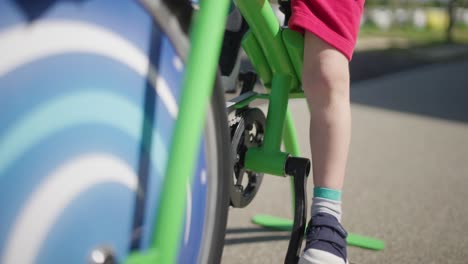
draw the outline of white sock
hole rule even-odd
[[[313,201],[311,208],[311,215],[313,216],[319,213],[327,213],[337,218],[340,223],[341,223],[342,210],[341,207],[341,201],[337,201],[329,199],[319,197],[315,197],[314,196]]]

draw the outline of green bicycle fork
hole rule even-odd
[[[185,208],[186,188],[180,188],[192,181],[192,177],[205,118],[205,111],[208,104],[215,78],[229,2],[228,0],[203,0],[200,4],[200,10],[196,14],[191,29],[190,40],[191,46],[185,71],[177,120],[175,126],[168,162],[166,174],[161,193],[159,207],[151,247],[145,252],[138,252],[130,255],[126,262],[128,264],[149,264],[160,263],[169,264],[177,262],[179,243],[181,239]],[[200,62],[204,62],[200,68]]]

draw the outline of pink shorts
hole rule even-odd
[[[292,8],[292,15],[289,21],[289,28],[303,34],[306,31],[313,33],[315,35],[344,54],[351,61],[356,42],[365,0],[292,0],[291,4]]]

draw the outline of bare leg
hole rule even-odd
[[[310,140],[313,166],[314,194],[312,206],[312,217],[308,227],[306,248],[298,264],[322,264],[326,263],[343,264],[347,263],[346,242],[346,233],[340,223],[341,219],[341,195],[345,174],[350,137],[351,120],[349,94],[349,68],[347,58],[337,50],[312,34],[305,32],[305,39],[303,74],[302,78],[303,88],[311,111],[310,132]],[[328,242],[331,236],[335,239],[332,243]]]
[[[347,58],[341,53],[311,33],[306,32],[305,37],[303,74],[302,78],[304,91],[311,111],[310,132],[310,142],[313,161],[313,175],[314,185],[334,189],[341,190],[343,186],[350,138],[350,133],[351,120],[349,94],[349,68]]]

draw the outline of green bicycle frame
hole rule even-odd
[[[254,67],[259,68],[260,78],[268,85],[271,78],[271,92],[269,96],[269,102],[264,140],[262,147],[249,149],[246,154],[245,167],[250,170],[283,176],[284,174],[284,165],[289,153],[285,153],[280,151],[288,104],[289,96],[293,90],[299,90],[300,82],[283,40],[283,32],[271,7],[267,0],[235,0],[236,5],[250,26],[251,34],[246,37],[243,45],[247,52],[254,62]]]

